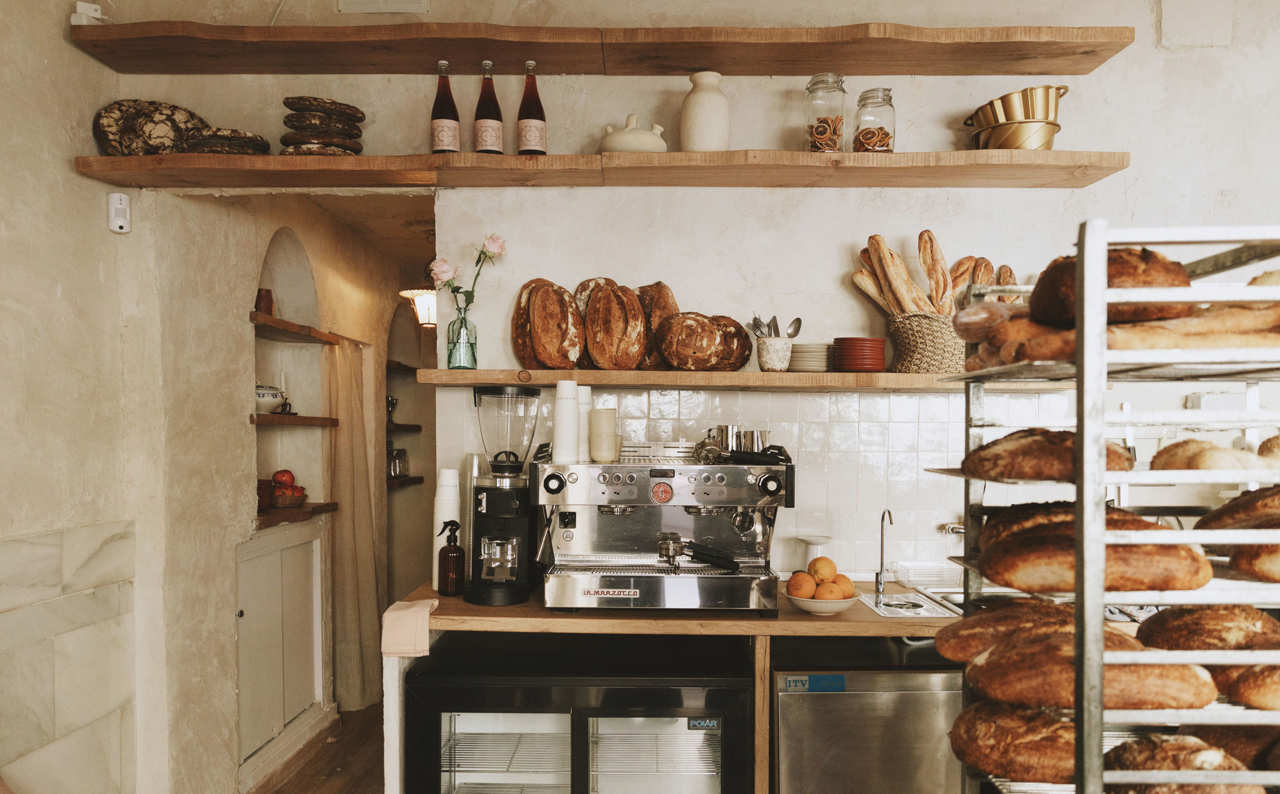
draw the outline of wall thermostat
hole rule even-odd
[[[110,231],[119,234],[129,233],[131,229],[130,210],[130,201],[128,195],[123,193],[109,193],[108,198],[108,227]]]

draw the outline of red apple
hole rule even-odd
[[[273,482],[278,485],[293,485],[295,482],[295,475],[289,470],[284,469],[274,472],[271,478]]]

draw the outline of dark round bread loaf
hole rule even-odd
[[[957,758],[970,767],[991,775],[1021,782],[1071,783],[1074,770],[1074,727],[1070,717],[1038,708],[1014,705],[992,701],[980,701],[969,705],[956,719],[949,734],[952,749]]]
[[[313,112],[295,112],[284,115],[284,125],[292,130],[305,132],[321,135],[351,138],[361,138],[362,130],[358,124],[344,117]]]
[[[341,117],[355,123],[363,122],[366,117],[363,111],[356,106],[330,99],[307,96],[292,96],[284,98],[283,103],[285,107],[293,111],[317,113]]]
[[[736,371],[742,368],[750,360],[753,348],[751,336],[742,325],[731,317],[720,315],[715,315],[710,318],[720,329],[723,348],[719,362],[714,366],[714,370],[729,371]]]
[[[591,290],[585,321],[587,351],[595,364],[603,370],[633,370],[640,362],[645,352],[645,316],[638,297],[629,287],[601,283]]]
[[[271,148],[266,138],[258,134],[242,130],[223,128],[211,128],[202,134],[188,139],[183,151],[194,152],[236,154],[267,154]]]
[[[1183,725],[1177,734],[1194,736],[1212,746],[1221,748],[1248,768],[1256,770],[1268,770],[1267,757],[1270,750],[1280,739],[1280,726]]]
[[[525,283],[518,292],[511,322],[511,340],[515,356],[521,367],[527,370],[538,369],[542,367],[534,353],[530,325],[529,304],[530,294],[535,287],[552,283],[548,279],[536,278]]]
[[[1075,277],[1076,258],[1072,255],[1056,258],[1040,275],[1029,298],[1030,316],[1035,322],[1059,328],[1074,328],[1076,300]],[[1190,280],[1184,267],[1149,249],[1112,249],[1108,253],[1108,287],[1165,287],[1190,286]],[[1108,323],[1123,323],[1184,317],[1192,313],[1194,306],[1190,304],[1116,304],[1108,307]]]
[[[686,312],[670,316],[659,326],[658,337],[659,350],[670,365],[677,369],[691,371],[706,371],[714,368],[725,351],[719,325],[706,316],[698,313]]]
[[[1023,598],[998,608],[980,612],[944,627],[935,635],[935,647],[939,654],[953,661],[966,662],[1006,638],[1033,634],[1042,635],[1074,631],[1074,611],[1070,605],[1053,604],[1037,599]]]
[[[979,534],[978,543],[979,551],[983,551],[998,541],[1033,527],[1052,523],[1075,522],[1075,502],[1065,501],[1044,503],[1027,503],[1011,505],[989,515]],[[1162,525],[1148,521],[1129,511],[1109,506],[1106,510],[1108,529],[1166,529]]]
[[[1246,770],[1245,765],[1221,748],[1211,746],[1195,736],[1185,735],[1152,734],[1117,745],[1104,755],[1104,769],[1113,770]],[[1222,785],[1122,784],[1106,786],[1107,794],[1178,794],[1182,792],[1201,794],[1267,794],[1263,787],[1243,784]]]
[[[160,154],[183,151],[188,141],[200,137],[210,129],[210,125],[201,117],[188,109],[167,103],[147,100],[127,99],[112,102],[95,113],[92,129],[100,154],[111,156]]]
[[[1136,635],[1140,642],[1150,647],[1172,650],[1227,650],[1244,648],[1256,638],[1280,633],[1280,622],[1258,609],[1248,605],[1171,606],[1147,618],[1139,627]],[[1233,668],[1221,666],[1208,666],[1209,670],[1219,688],[1223,689],[1234,675]]]
[[[537,360],[550,369],[573,369],[583,350],[583,323],[571,293],[557,285],[549,283],[535,286],[530,294],[529,309],[530,330],[533,350]]]
[[[347,138],[340,136],[333,136],[294,131],[290,131],[282,135],[280,139],[281,144],[285,146],[294,146],[312,144],[317,145],[330,146],[345,150],[353,154],[360,154],[363,150],[363,145],[359,140]]]
[[[658,329],[666,319],[680,311],[673,293],[669,286],[660,281],[637,288],[637,293],[646,316],[646,351],[639,368],[643,370],[664,370],[671,368],[660,352],[658,345]]]
[[[973,658],[965,670],[965,680],[987,698],[1028,706],[1070,708],[1074,707],[1074,636],[1065,632],[1036,637],[1014,637],[995,645]],[[1103,689],[1106,708],[1125,709],[1202,708],[1215,700],[1217,691],[1209,674],[1203,667],[1192,665],[1111,665],[1105,667]],[[1104,632],[1104,642],[1106,650],[1142,650],[1141,643],[1119,632]]]
[[[1075,476],[1074,459],[1075,433],[1070,431],[1052,431],[1041,428],[1029,428],[1017,431],[970,451],[962,461],[961,468],[964,474],[971,477],[991,480],[1012,479],[1073,481]],[[1107,470],[1132,470],[1134,463],[1133,456],[1123,447],[1113,442],[1107,442]]]

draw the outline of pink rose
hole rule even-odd
[[[503,238],[494,234],[490,234],[485,239],[482,245],[482,250],[492,258],[496,258],[502,255],[505,251],[506,244]]]
[[[445,258],[436,258],[430,265],[429,271],[435,284],[437,287],[455,278],[458,270],[456,265],[450,265]]]

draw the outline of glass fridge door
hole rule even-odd
[[[440,791],[444,794],[570,794],[571,763],[570,758],[570,714],[471,713],[441,713]]]
[[[593,794],[719,794],[724,790],[722,776],[723,761],[722,746],[724,717],[716,715],[694,716],[612,717],[588,717],[586,726],[588,758],[589,791]]]

